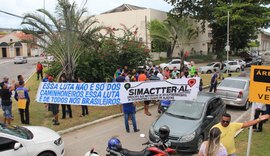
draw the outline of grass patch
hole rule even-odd
[[[269,155],[266,153],[270,153],[270,147],[269,149],[270,144],[269,139],[270,141],[270,123],[269,125],[270,120],[263,125],[263,132],[258,133],[254,132],[253,131],[252,137],[250,153],[251,156],[264,156]],[[236,138],[236,150],[237,148],[236,155],[239,156],[245,156],[246,154],[248,141],[248,137],[249,129],[244,129]]]
[[[36,75],[33,75],[26,84],[26,88],[30,89],[29,95],[31,100],[29,109],[30,113],[30,121],[31,125],[36,125],[48,127],[56,131],[62,130],[78,125],[89,122],[108,116],[115,114],[120,113],[120,107],[119,105],[113,106],[101,107],[89,106],[89,115],[84,117],[79,117],[81,114],[81,106],[72,105],[72,110],[73,118],[69,118],[67,114],[66,119],[61,119],[62,114],[61,110],[61,106],[59,106],[59,119],[60,125],[58,126],[54,126],[52,121],[53,117],[52,113],[48,111],[45,104],[41,103],[39,103],[35,101],[36,93],[38,89],[40,81],[36,81]],[[13,99],[13,104],[12,102],[13,108],[12,110],[14,118],[14,121],[12,121],[12,124],[17,125],[21,125],[20,120],[20,119],[17,107],[17,103],[18,102]],[[210,83],[211,75],[212,74],[201,74],[202,80],[203,78],[204,85],[208,85]],[[239,75],[239,73],[231,73],[234,75]],[[142,106],[143,104],[141,103],[136,106]],[[226,76],[226,74],[223,75]]]

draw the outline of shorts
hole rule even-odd
[[[144,101],[145,106],[146,105],[149,105],[150,103],[150,101]]]
[[[12,111],[11,108],[12,110],[12,105],[9,105],[5,106],[7,105],[2,105],[2,109],[4,113],[4,117],[7,118],[12,118]]]
[[[51,110],[53,114],[53,115],[57,115],[59,112],[59,104],[50,104],[51,106]]]

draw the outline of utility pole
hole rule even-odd
[[[225,49],[227,53],[227,62],[226,69],[227,67],[226,71],[228,75],[229,69],[228,68],[229,54],[230,49],[229,38],[229,25],[230,27],[229,23],[230,25],[229,20],[229,11],[228,9],[227,22],[227,41]]]

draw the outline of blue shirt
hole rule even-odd
[[[124,114],[128,114],[135,113],[136,112],[136,108],[134,104],[132,103],[127,103],[123,104],[123,110]]]
[[[21,86],[17,88],[15,94],[15,98],[16,100],[21,99],[25,99],[30,100],[29,93],[28,95],[28,90],[25,88]]]

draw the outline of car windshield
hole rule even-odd
[[[32,139],[33,137],[33,136],[32,132],[27,129],[28,128],[17,126],[6,126],[2,124],[0,124],[0,132],[3,133],[19,137],[25,139]]]
[[[203,111],[203,107],[204,105],[202,101],[201,100],[200,102],[198,97],[196,101],[188,101],[180,100],[173,102],[171,106],[170,106],[166,112],[166,114],[177,117],[182,118],[189,119],[193,120],[200,119],[201,116]]]
[[[246,85],[246,81],[237,80],[231,79],[226,79],[222,81],[220,85],[222,87],[228,87],[240,89],[244,89],[245,85]]]
[[[210,63],[208,64],[207,65],[207,66],[211,66],[215,63]]]

